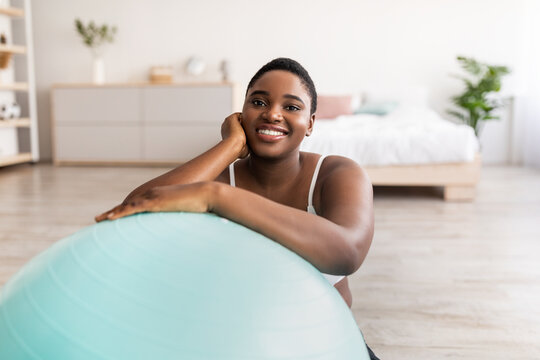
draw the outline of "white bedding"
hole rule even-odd
[[[472,162],[479,147],[477,139],[472,128],[468,126],[455,124],[443,119],[435,112],[427,108],[411,106],[401,106],[387,116],[367,115],[363,114],[342,116],[335,119],[316,119],[312,135],[304,140],[300,150],[317,153],[339,155],[348,157],[365,166],[430,164],[460,162]]]

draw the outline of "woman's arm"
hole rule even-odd
[[[322,183],[321,199],[318,211],[320,216],[280,204],[245,190],[235,188],[217,182],[214,186],[215,195],[210,196],[209,211],[244,225],[270,238],[297,253],[323,272],[336,275],[348,275],[353,273],[360,267],[370,247],[373,235],[372,187],[367,175],[351,161],[337,165]]]
[[[211,181],[217,178],[229,164],[238,158],[247,156],[246,138],[241,123],[241,113],[234,113],[226,118],[222,126],[222,136],[223,140],[207,151],[186,163],[168,172],[141,185],[131,192],[127,197],[128,200],[135,195],[140,194],[151,188],[159,186],[178,184],[186,184],[204,181]]]
[[[245,157],[248,153],[244,131],[241,124],[241,113],[234,113],[225,119],[222,125],[221,130],[223,140],[213,147],[197,157],[182,165],[141,185],[134,190],[125,198],[123,203],[127,203],[136,196],[140,195],[153,188],[161,186],[186,184],[204,181],[211,181],[217,178],[227,167],[231,163],[240,157]],[[94,218],[97,222],[106,219],[108,214],[112,209]]]
[[[252,192],[217,182],[205,182],[179,186],[169,186],[154,188],[135,198],[130,203],[119,205],[108,219],[112,220],[135,213],[147,211],[180,211],[203,212],[210,211],[248,227],[272,239],[300,255],[321,271],[329,274],[346,275],[354,273],[362,263],[369,249],[373,234],[373,215],[371,183],[362,169],[351,160],[341,158],[333,162],[331,171],[322,179],[321,195],[318,208],[319,216],[275,202]]]

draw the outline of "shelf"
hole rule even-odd
[[[20,118],[18,119],[0,120],[0,128],[13,127],[30,127],[31,123],[29,118]]]
[[[20,17],[24,16],[24,10],[19,8],[11,7],[0,6],[0,15],[5,15],[15,17]]]
[[[13,45],[0,44],[0,52],[2,53],[21,54],[25,54],[26,52],[26,47],[23,46]]]
[[[0,90],[4,90],[9,91],[13,90],[14,91],[27,91],[28,89],[28,84],[26,83],[12,83],[10,84],[0,84]]]
[[[31,12],[32,0],[6,1],[0,1],[0,18],[7,29],[0,45],[0,72],[4,75],[0,81],[0,95],[6,98],[6,106],[14,100],[8,100],[17,98],[23,117],[4,119],[0,119],[0,132],[2,133],[0,157],[0,173],[3,166],[37,162],[39,158],[37,107],[35,89],[35,81],[34,58],[28,54],[32,54],[33,34]],[[20,149],[16,144],[23,144]],[[12,112],[7,109],[6,115]],[[7,142],[4,147],[4,138]]]
[[[6,156],[0,156],[0,166],[4,166],[30,162],[32,161],[32,154],[30,153],[19,153],[21,154]]]

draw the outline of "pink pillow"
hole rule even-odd
[[[352,96],[348,95],[342,96],[323,96],[319,95],[317,99],[317,109],[315,114],[317,119],[332,119],[337,117],[341,115],[349,115],[353,114],[352,103]]]

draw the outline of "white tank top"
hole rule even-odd
[[[307,212],[312,214],[317,215],[317,214],[313,205],[313,195],[320,168],[326,156],[321,156],[319,159],[313,174],[310,186],[308,198],[308,203]],[[334,285],[343,279],[346,276],[333,275],[322,273],[322,274],[328,281],[332,285]],[[235,187],[235,181],[234,162],[229,165],[230,185]]]

